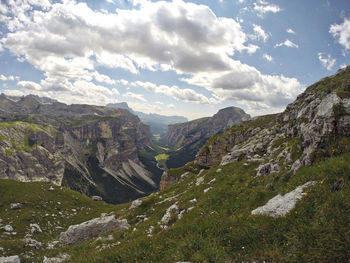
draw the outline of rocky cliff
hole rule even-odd
[[[183,123],[173,125],[169,125],[166,135],[164,136],[164,140],[168,142],[168,144],[177,150],[172,154],[167,162],[167,166],[170,168],[179,167],[194,159],[197,152],[210,137],[216,134],[221,133],[224,129],[240,123],[249,119],[250,119],[250,115],[246,114],[242,109],[234,107],[227,107],[229,108],[222,109],[212,117],[203,118]]]
[[[139,118],[125,110],[86,105],[67,105],[56,102],[49,104],[43,104],[33,96],[24,97],[17,101],[0,96],[2,111],[0,115],[4,121],[0,122],[0,178],[7,178],[25,181],[46,181],[65,186],[89,195],[100,195],[107,201],[117,203],[124,202],[142,196],[157,189],[156,178],[147,170],[138,158],[138,150],[151,146],[149,127],[140,122]]]
[[[283,170],[297,171],[301,166],[310,165],[323,158],[332,156],[340,152],[346,152],[350,146],[349,142],[350,128],[350,67],[338,71],[335,75],[323,79],[306,89],[292,104],[288,105],[285,111],[281,114],[259,117],[226,130],[223,134],[212,137],[202,148],[196,156],[195,164],[205,167],[209,167],[241,160],[261,162],[257,170],[257,175],[265,175]]]

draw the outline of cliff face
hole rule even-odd
[[[1,115],[6,121],[0,123],[0,178],[7,178],[24,181],[46,181],[69,187],[89,195],[99,195],[108,201],[116,203],[123,202],[143,196],[157,189],[153,175],[145,169],[138,157],[138,150],[151,146],[149,127],[141,123],[137,117],[125,110],[111,109],[101,107],[85,105],[73,105],[69,106],[61,103],[41,104],[33,98],[24,98],[16,103],[10,101],[8,104],[12,107],[12,112],[7,111]],[[26,121],[17,121],[22,118]],[[37,123],[27,122],[31,120]]]
[[[333,76],[323,79],[311,86],[280,114],[260,117],[226,130],[223,134],[212,137],[202,148],[196,156],[195,164],[205,167],[209,167],[241,160],[262,162],[257,171],[257,175],[264,175],[285,170],[297,171],[301,166],[310,165],[316,161],[326,157],[330,157],[340,152],[346,152],[350,146],[349,136],[350,132],[350,67],[339,71]]]
[[[212,117],[203,118],[184,123],[177,124],[168,126],[168,130],[164,139],[172,146],[179,150],[169,157],[167,164],[169,168],[177,167],[181,166],[190,161],[193,160],[196,154],[203,144],[212,136],[221,132],[225,129],[246,120],[250,119],[250,116],[241,109],[234,107],[230,107],[221,110]]]

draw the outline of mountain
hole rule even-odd
[[[350,179],[350,66],[312,85],[281,113],[258,117],[227,129],[221,134],[211,137],[201,149],[195,160],[180,168],[170,169],[163,175],[163,190],[127,204],[113,206],[101,202],[97,203],[75,192],[44,183],[23,183],[7,180],[0,180],[0,223],[2,255],[6,257],[18,255],[24,262],[72,262],[76,263],[109,262],[316,262],[348,262],[350,258],[350,217],[350,187],[348,183]]]
[[[49,104],[44,104],[35,96],[22,97],[17,101],[12,100],[3,95],[0,98],[0,118],[4,121],[0,122],[0,178],[13,179],[23,181],[45,181],[68,187],[86,194],[90,196],[95,195],[102,196],[104,200],[114,203],[120,203],[146,195],[156,190],[159,179],[159,172],[152,174],[139,159],[139,151],[151,147],[149,126],[143,124],[138,117],[126,110],[87,105],[68,105],[54,101]]]
[[[171,153],[166,165],[170,168],[173,168],[182,166],[188,162],[193,160],[198,151],[209,138],[214,135],[222,132],[226,128],[250,119],[250,115],[245,113],[242,109],[235,107],[230,107],[219,110],[216,114],[211,117],[202,118],[187,122],[170,125],[168,127],[167,133],[163,136],[163,140],[167,142],[169,146],[176,149],[173,153]]]
[[[188,121],[188,119],[182,116],[166,116],[152,113],[148,114],[141,112],[137,111],[133,111],[128,105],[125,101],[121,103],[112,103],[105,105],[108,107],[125,109],[138,116],[142,122],[150,126],[151,132],[154,135],[161,135],[165,133],[167,129],[167,126],[171,124],[179,123]]]

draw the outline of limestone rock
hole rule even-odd
[[[104,234],[109,232],[116,231],[124,231],[131,227],[128,223],[126,219],[120,220],[115,218],[115,215],[108,216],[103,216],[84,222],[80,224],[70,226],[67,231],[60,233],[60,242],[64,244],[75,244],[83,242],[90,239]]]
[[[162,191],[174,184],[178,182],[178,180],[173,177],[166,172],[165,171],[162,175],[160,183],[160,191]]]
[[[316,183],[314,181],[310,181],[301,186],[298,187],[292,191],[282,196],[280,194],[276,196],[271,199],[263,206],[261,206],[255,209],[251,212],[254,215],[262,214],[263,215],[268,215],[273,217],[277,217],[286,216],[295,206],[298,200],[300,200],[303,196],[303,190],[308,187]]]
[[[179,213],[179,209],[177,205],[177,201],[176,203],[170,206],[166,211],[161,220],[161,223],[164,225],[163,228],[166,228],[169,223],[169,222],[171,218],[171,213],[175,213],[177,216]]]
[[[39,225],[37,224],[30,224],[30,230],[31,234],[33,234],[37,232],[43,233],[42,232],[42,231]]]
[[[59,257],[50,258],[44,257],[43,263],[62,263],[68,260],[71,257],[67,254],[60,254]]]
[[[36,240],[28,237],[24,239],[26,246],[35,248],[36,249],[42,249],[43,247],[42,243],[37,241],[38,240]]]
[[[10,206],[11,209],[19,209],[23,206],[19,203],[11,203]]]
[[[6,257],[0,257],[0,263],[20,263],[20,259],[18,255],[14,256]]]
[[[12,232],[14,230],[12,226],[10,225],[5,225],[3,228],[4,230],[8,232]]]
[[[134,209],[142,205],[143,201],[141,199],[137,199],[135,200],[131,203],[131,204],[129,208],[129,210]]]
[[[92,196],[92,198],[91,196],[92,200],[97,201],[103,201],[103,198],[100,196]]]

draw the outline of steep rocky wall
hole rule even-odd
[[[59,185],[63,185],[89,195],[99,195],[109,202],[125,202],[145,195],[156,190],[157,186],[151,173],[145,169],[138,157],[138,150],[151,145],[149,126],[142,124],[138,118],[124,110],[110,116],[99,116],[81,117],[85,107],[90,111],[91,107],[82,105],[78,119],[69,119],[66,124],[56,128],[50,125],[38,124],[17,121],[0,122],[0,178],[28,181],[47,181]],[[79,111],[77,106],[73,106],[73,112]],[[48,123],[55,123],[55,119]],[[48,116],[53,119],[57,117]],[[58,123],[62,123],[63,119]]]
[[[223,135],[214,136],[206,143],[196,156],[195,164],[206,167],[210,167],[220,164],[226,164],[230,162],[242,160],[261,162],[260,166],[257,170],[257,175],[264,175],[286,169],[294,172],[302,166],[311,164],[318,159],[330,156],[350,147],[350,142],[348,137],[350,133],[350,66],[330,77],[323,79],[311,86],[297,98],[295,102],[289,105],[283,113],[273,116],[264,116],[231,128],[225,131]]]

